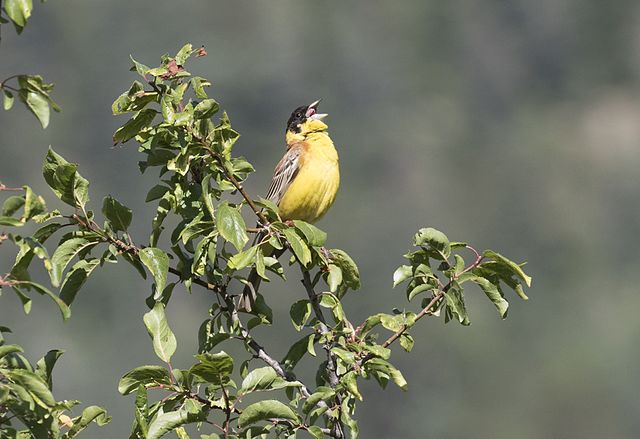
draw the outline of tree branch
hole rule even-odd
[[[314,288],[317,278],[312,282],[309,271],[301,268],[303,276],[303,284],[307,293],[315,315],[319,323],[320,329],[323,334],[330,332],[325,318],[317,298]],[[327,373],[330,386],[334,389],[339,385],[340,381],[337,372],[337,364],[335,355],[331,351],[332,346],[328,342],[322,345],[327,355]],[[332,435],[337,438],[344,438],[344,427],[339,414],[334,424],[332,431]],[[336,392],[336,397],[340,412],[342,403],[342,397]]]
[[[262,212],[255,204],[253,200],[246,191],[242,185],[226,168],[220,155],[215,152],[211,144],[205,139],[198,136],[190,129],[188,130],[194,138],[208,151],[210,155],[216,159],[225,176],[242,196],[258,218],[263,226],[267,226],[269,222]]]
[[[451,286],[461,275],[470,271],[479,266],[484,258],[476,249],[468,245],[465,247],[470,250],[475,254],[476,258],[474,262],[468,266],[462,271],[452,276],[448,283],[434,295],[432,299],[416,316],[411,324],[404,324],[402,328],[389,337],[382,345],[385,349],[399,338],[419,320],[426,315],[429,315],[433,313],[433,309],[444,296]],[[362,364],[373,357],[370,353],[369,355],[365,356],[360,364]]]

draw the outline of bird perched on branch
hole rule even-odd
[[[334,202],[339,185],[339,161],[337,152],[327,131],[328,127],[323,121],[327,114],[317,113],[319,100],[307,106],[298,107],[291,115],[287,123],[286,134],[286,145],[287,151],[276,167],[266,198],[278,205],[280,215],[283,220],[301,220],[311,223],[318,221],[328,210]],[[250,274],[248,280],[250,284],[245,286],[239,305],[241,310],[251,311],[261,279],[254,269]]]

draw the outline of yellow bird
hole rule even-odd
[[[280,215],[283,220],[301,220],[311,223],[318,221],[328,210],[334,202],[339,186],[339,161],[338,154],[327,131],[328,127],[323,121],[327,114],[317,113],[319,100],[307,106],[298,107],[291,115],[287,123],[286,134],[286,145],[287,151],[276,167],[266,198],[278,205]],[[256,291],[261,280],[254,269],[248,278],[251,285],[246,286],[239,304],[240,309],[250,311],[256,298]]]

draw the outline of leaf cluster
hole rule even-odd
[[[30,75],[23,74],[11,76],[0,82],[0,89],[3,94],[3,106],[4,110],[10,110],[14,105],[16,98],[37,118],[43,129],[48,126],[50,119],[50,109],[59,112],[60,108],[53,100],[50,95],[55,85],[49,83],[45,83],[43,79],[40,75]]]
[[[79,415],[73,415],[72,410],[81,402],[73,400],[56,400],[52,392],[52,371],[63,351],[59,350],[51,350],[33,366],[23,354],[23,348],[16,344],[7,344],[2,333],[12,332],[7,327],[0,327],[0,430],[2,438],[22,438],[49,439],[54,438],[69,439],[75,437],[92,423],[102,426],[109,422],[110,418],[104,409],[97,406],[86,407]]]

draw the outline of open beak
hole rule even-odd
[[[321,120],[325,118],[328,114],[321,113],[317,113],[317,108],[321,100],[322,99],[319,99],[308,106],[308,108],[306,116],[311,119],[316,120]]]

